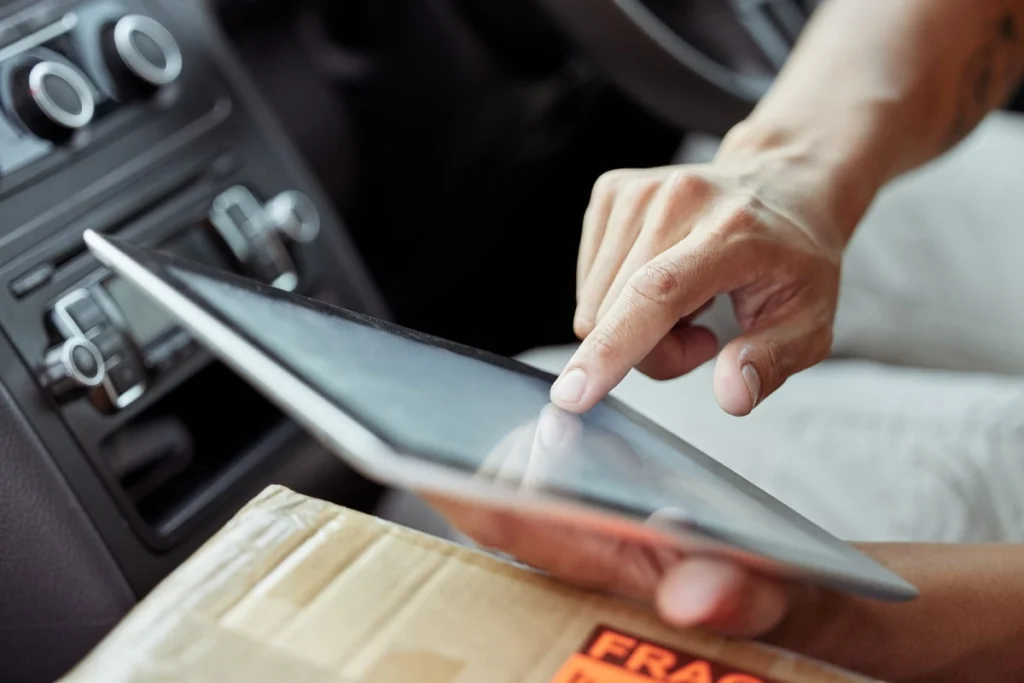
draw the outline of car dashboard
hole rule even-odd
[[[358,509],[373,506],[375,488],[331,458],[295,425],[90,257],[81,238],[87,228],[166,250],[281,287],[382,317],[388,312],[349,240],[345,226],[239,64],[206,3],[175,0],[48,0],[29,2],[0,2],[0,437],[4,466],[0,483],[0,526],[5,550],[0,565],[2,646],[6,680],[51,680],[69,667],[133,605],[243,503],[272,480],[313,492],[330,485],[330,496]]]

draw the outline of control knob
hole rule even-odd
[[[55,142],[65,142],[77,131],[90,123],[95,113],[95,100],[93,88],[85,77],[77,68],[61,62],[46,60],[14,70],[11,90],[13,109],[27,128],[37,136]]]
[[[39,378],[42,385],[57,401],[62,402],[73,400],[91,389],[101,385],[106,375],[105,363],[99,350],[94,344],[82,337],[74,337],[51,349],[45,354]]]
[[[299,191],[285,191],[272,198],[263,208],[271,224],[276,231],[293,242],[301,244],[307,244],[313,242],[319,234],[321,221],[319,212],[316,206],[309,197]]]
[[[102,48],[104,60],[121,98],[128,99],[148,97],[158,90],[175,82],[181,74],[183,63],[182,53],[173,35],[158,21],[148,16],[132,14],[123,17],[105,29],[102,39]]]

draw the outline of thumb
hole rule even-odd
[[[719,404],[726,412],[735,416],[746,415],[784,384],[789,377],[820,362],[828,356],[832,343],[832,330],[831,317],[824,325],[819,317],[808,315],[778,323],[743,335],[727,344],[719,354],[714,373],[714,391]]]
[[[737,565],[719,559],[690,557],[669,570],[663,579],[656,594],[656,604],[661,617],[672,625],[689,628],[703,626],[729,637],[758,638],[778,627],[789,611],[795,593],[784,583],[748,572]]]

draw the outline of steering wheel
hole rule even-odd
[[[721,135],[746,116],[770,86],[819,0],[538,0],[569,39],[600,68],[614,84],[661,119],[684,130],[698,130]]]

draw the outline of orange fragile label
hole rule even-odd
[[[776,683],[767,679],[736,670],[721,663],[690,655],[675,649],[604,626],[598,626],[578,653],[572,656],[553,679],[551,683],[650,683],[654,681],[666,683]]]

